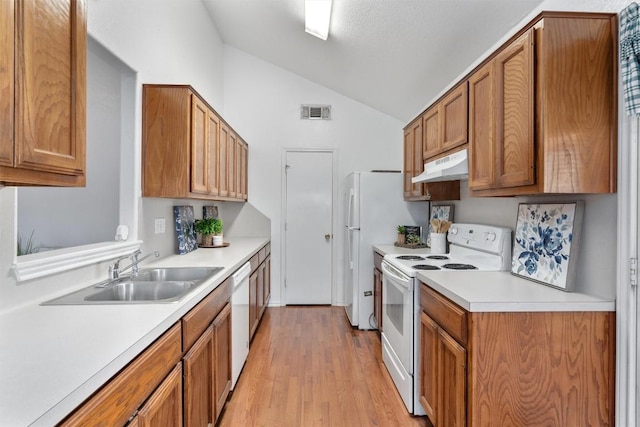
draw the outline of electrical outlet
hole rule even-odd
[[[155,221],[155,234],[158,234],[165,233],[166,224],[165,222],[165,218],[156,218]]]

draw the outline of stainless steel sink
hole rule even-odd
[[[190,290],[196,287],[198,282],[190,281],[134,281],[128,280],[123,282],[110,285],[98,292],[92,294],[84,298],[85,301],[142,302],[170,302],[177,301]]]
[[[40,305],[79,305],[102,304],[127,304],[168,303],[175,302],[180,300],[207,280],[222,270],[222,267],[203,268],[199,267],[192,268],[157,268],[141,269],[136,277],[123,277],[109,281],[102,282],[45,302]]]
[[[175,267],[173,268],[152,268],[140,269],[138,274],[134,279],[137,281],[198,281],[205,280],[221,271],[223,267],[192,267]]]

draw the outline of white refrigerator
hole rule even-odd
[[[373,244],[393,244],[396,240],[398,225],[418,225],[424,227],[428,216],[426,202],[404,202],[403,197],[403,187],[402,172],[352,172],[347,177],[345,189],[345,261],[344,270],[345,309],[352,326],[365,330],[377,328],[376,322],[373,318]]]

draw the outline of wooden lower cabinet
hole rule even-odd
[[[212,422],[214,410],[213,387],[213,365],[212,361],[214,352],[213,347],[214,340],[213,333],[213,325],[210,325],[198,340],[185,355],[183,360],[184,370],[184,422],[186,427],[195,426],[206,426]]]
[[[231,338],[232,340],[231,309],[231,305],[227,304],[223,310],[218,315],[212,324],[213,332],[213,394],[215,405],[215,414],[214,423],[220,415],[224,406],[231,389],[232,377]]]
[[[174,426],[178,427],[183,425],[182,398],[182,363],[179,363],[168,376],[139,411],[134,424],[140,427],[159,427]]]
[[[615,385],[615,312],[468,312],[422,283],[421,287],[420,400],[429,418],[435,427],[515,425],[513,426],[584,426],[588,425],[613,426],[615,413],[614,389]]]
[[[252,271],[249,280],[249,310],[250,338],[252,338],[255,333],[270,298],[271,286],[270,278],[271,270],[270,244],[266,244],[251,260]]]
[[[374,257],[373,280],[374,311],[374,316],[377,327],[378,332],[382,332],[382,269],[381,265],[383,257],[383,255],[379,253],[374,250],[373,257]]]

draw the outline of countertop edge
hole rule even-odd
[[[237,257],[218,274],[199,287],[196,291],[177,303],[168,315],[132,342],[125,350],[96,372],[90,374],[88,378],[47,410],[38,414],[34,413],[30,415],[5,414],[3,409],[3,416],[9,416],[5,421],[19,425],[44,426],[54,425],[62,420],[67,416],[122,369],[179,320],[199,302],[228,278],[262,248],[272,240],[268,237],[259,238],[245,238],[229,239],[232,246],[235,240],[240,240],[250,241],[244,255]],[[153,263],[145,264],[145,267],[160,266],[183,266],[184,264],[203,265],[201,261],[188,262],[188,255],[171,255]],[[37,310],[38,302],[20,309],[23,310]],[[224,249],[201,249],[205,251],[222,250]],[[114,311],[112,307],[105,310]]]

